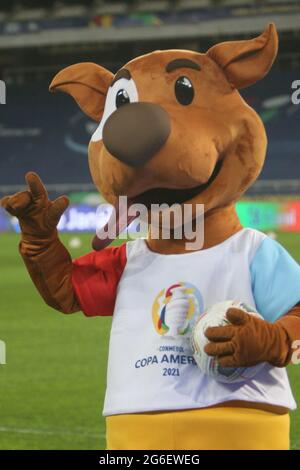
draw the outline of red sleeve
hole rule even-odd
[[[113,314],[114,307],[115,303],[117,286],[126,264],[126,243],[118,247],[110,247],[106,248],[101,251],[95,251],[79,258],[73,262],[72,282],[78,302],[83,312],[87,316],[108,316]]]

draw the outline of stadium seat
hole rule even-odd
[[[186,1],[182,1],[177,5],[177,9],[180,10],[191,10],[206,7],[212,7],[212,3],[211,0],[184,0]]]
[[[152,1],[144,1],[140,3],[138,3],[134,9],[138,12],[161,12],[165,11],[170,10],[170,2],[162,0],[159,0],[154,2]]]
[[[113,15],[122,14],[126,12],[128,7],[125,2],[116,2],[112,3],[106,2],[97,2],[94,7],[93,9],[93,13],[97,15],[104,15],[108,14]]]
[[[53,16],[56,18],[73,17],[80,17],[87,14],[87,8],[83,5],[68,5],[70,6],[66,6],[56,7],[53,12]]]
[[[11,19],[15,21],[19,21],[28,20],[30,21],[34,20],[38,20],[46,17],[48,11],[44,8],[37,8],[31,9],[23,8],[18,10],[13,14]]]

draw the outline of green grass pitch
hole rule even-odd
[[[0,339],[6,341],[7,353],[7,364],[0,367],[0,449],[105,449],[105,427],[101,412],[104,396],[108,342],[110,323],[110,318],[86,318],[81,314],[63,315],[45,306],[33,286],[18,253],[17,246],[19,236],[14,234],[0,234]],[[278,239],[300,263],[299,234],[279,234]],[[292,415],[292,449],[300,449],[300,412],[296,411]],[[300,375],[297,366],[290,366],[289,372],[296,400],[300,403]],[[77,257],[90,251],[91,234],[79,236],[83,245],[78,249],[71,250],[73,256]],[[63,241],[67,244],[72,235],[63,235]]]

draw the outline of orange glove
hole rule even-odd
[[[69,204],[68,198],[64,195],[51,202],[45,188],[37,174],[31,172],[26,174],[26,179],[29,189],[11,196],[4,197],[0,203],[10,214],[17,217],[20,223],[21,233],[20,251],[29,273],[37,289],[47,304],[58,310],[68,313],[81,310],[76,300],[72,285],[72,260],[67,250],[59,240],[56,227],[61,216]]]
[[[246,367],[253,366],[259,363],[266,362],[274,366],[281,367],[285,366],[290,362],[293,351],[292,347],[293,341],[300,338],[300,307],[296,306],[289,312],[274,323],[270,323],[262,319],[258,318],[239,309],[232,308],[227,311],[227,317],[231,324],[224,326],[207,328],[205,335],[210,341],[205,347],[205,351],[208,355],[217,357],[220,364],[225,367]]]

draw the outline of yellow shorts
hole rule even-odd
[[[127,414],[111,416],[106,418],[107,436],[107,450],[114,450],[218,450],[289,450],[289,429],[290,425],[288,413],[282,414],[276,414],[266,411],[251,408],[233,407],[216,407],[202,409],[167,412],[135,414]]]

